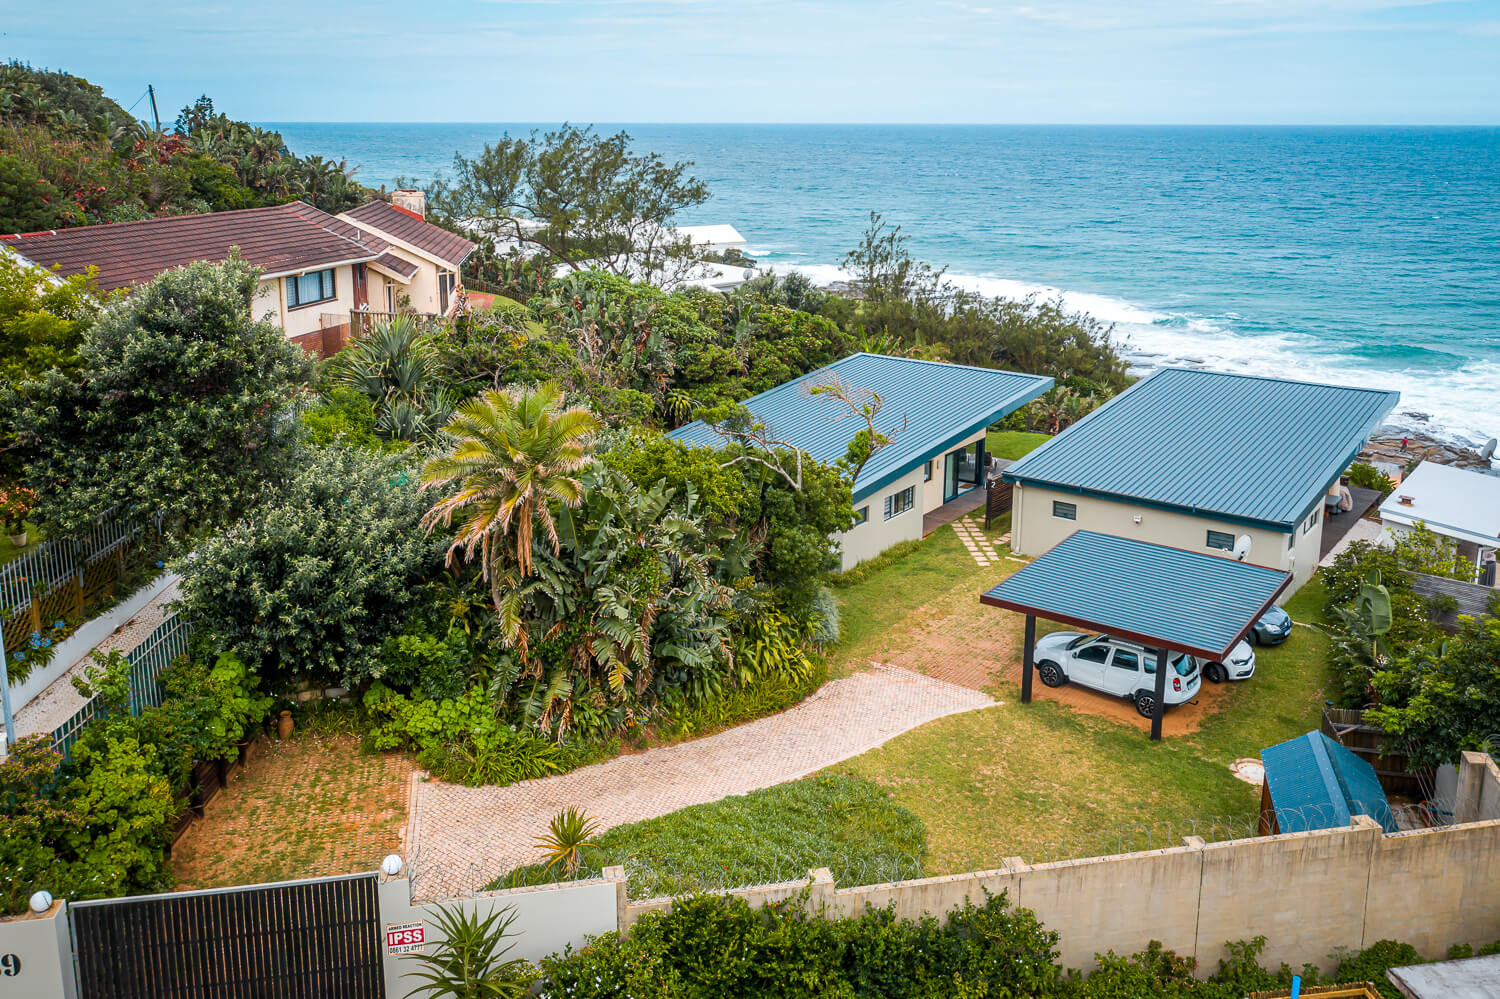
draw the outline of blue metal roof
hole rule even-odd
[[[1049,377],[861,352],[745,400],[743,404],[774,438],[795,445],[817,461],[832,464],[845,456],[849,441],[864,424],[839,401],[828,396],[808,394],[811,387],[827,384],[835,375],[849,387],[872,391],[881,396],[882,408],[876,419],[876,428],[888,434],[908,426],[866,464],[853,491],[856,502],[905,475],[920,464],[957,446],[962,441],[1048,391],[1054,383]],[[705,446],[722,446],[725,439],[700,420],[669,433],[673,439]]]
[[[1397,825],[1373,766],[1319,731],[1312,732],[1263,750],[1261,755],[1267,786],[1281,832],[1297,832],[1348,826],[1354,814],[1365,814],[1376,820],[1386,832],[1397,832]]]
[[[1360,451],[1369,436],[1399,400],[1399,393],[1182,368],[1161,368],[1005,470],[1006,480],[1219,517],[1231,521],[1286,530],[1301,522]]]
[[[1290,583],[1290,573],[1221,557],[1088,531],[1078,531],[980,597],[982,602],[1171,650],[1220,661]]]

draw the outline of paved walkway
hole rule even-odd
[[[413,848],[413,892],[423,899],[437,898],[477,889],[510,869],[540,859],[535,840],[558,812],[569,806],[581,807],[605,829],[798,779],[876,747],[905,732],[940,717],[986,707],[993,703],[986,694],[900,669],[877,666],[868,672],[831,682],[793,709],[701,739],[622,757],[563,775],[504,787],[471,788],[419,779],[414,782],[410,843]]]
[[[71,676],[81,676],[85,665],[92,660],[92,651],[107,652],[118,650],[128,652],[145,640],[168,615],[166,605],[180,597],[180,584],[174,581],[166,589],[84,657],[76,662],[25,706],[15,712],[17,738],[44,732],[50,733],[67,720],[86,702],[71,683]]]
[[[1349,527],[1331,548],[1320,559],[1319,566],[1328,566],[1355,541],[1375,541],[1380,535],[1384,525],[1379,521],[1365,518],[1359,520]]]

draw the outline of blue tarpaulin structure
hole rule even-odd
[[[1354,815],[1362,813],[1377,821],[1386,832],[1398,832],[1394,816],[1374,769],[1368,762],[1319,731],[1312,732],[1263,750],[1261,756],[1264,767],[1270,817],[1274,817],[1275,827],[1270,831],[1299,832],[1348,826]]]

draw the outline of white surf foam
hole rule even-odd
[[[1426,368],[1378,369],[1358,358],[1340,354],[1325,342],[1295,332],[1251,333],[1237,328],[1238,313],[1209,316],[1155,310],[1115,297],[995,276],[948,273],[946,278],[960,288],[995,297],[1059,300],[1067,310],[1088,314],[1114,326],[1118,349],[1136,375],[1167,365],[1196,365],[1219,370],[1400,391],[1402,400],[1387,420],[1394,426],[1479,446],[1500,432],[1500,362],[1481,359],[1457,360],[1452,368],[1440,371]],[[795,270],[824,285],[851,279],[838,265],[777,261],[772,265],[783,270]]]

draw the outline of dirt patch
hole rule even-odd
[[[206,815],[192,825],[172,850],[173,872],[179,889],[208,888],[374,870],[386,853],[401,852],[406,826],[412,761],[404,754],[361,754],[356,736],[313,734],[271,744],[265,756],[254,763],[208,804]]]

